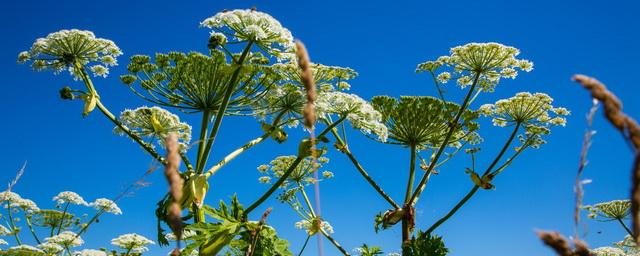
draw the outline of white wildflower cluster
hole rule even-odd
[[[104,198],[101,198],[97,199],[89,205],[98,210],[106,212],[116,215],[118,215],[123,214],[121,210],[114,201]]]
[[[510,98],[500,100],[493,104],[486,104],[481,106],[478,111],[482,115],[492,117],[493,125],[503,127],[516,124],[522,125],[526,130],[526,137],[520,136],[521,141],[529,143],[533,148],[537,148],[542,144],[546,143],[541,136],[550,134],[550,126],[566,126],[566,116],[571,113],[565,108],[559,107],[555,107],[551,104],[553,100],[549,95],[542,93],[535,93],[521,92]]]
[[[306,231],[308,235],[313,235],[320,231],[320,229],[321,229],[328,233],[334,233],[333,227],[326,221],[322,220],[318,218],[312,218],[314,219],[306,220],[302,220],[295,223],[295,227],[298,229],[304,230]]]
[[[23,245],[13,246],[4,251],[5,255],[16,255],[20,256],[24,255],[33,256],[44,256],[46,252],[36,247],[30,245],[22,244]]]
[[[18,56],[18,63],[24,63],[28,61],[32,61],[32,67],[36,70],[51,70],[58,74],[67,68],[73,76],[77,77],[79,73],[72,67],[75,65],[86,65],[93,64],[89,69],[96,76],[106,77],[109,72],[109,66],[113,66],[117,65],[116,57],[122,54],[121,50],[117,47],[113,41],[100,38],[96,38],[93,32],[84,30],[70,29],[72,30],[61,30],[57,32],[51,33],[46,37],[37,39],[33,44],[30,50],[21,52]]]
[[[148,251],[147,245],[155,243],[143,236],[133,233],[129,234],[125,234],[111,240],[111,244],[115,246],[119,247],[125,250],[130,250],[131,252],[140,253]]]
[[[191,230],[187,230],[185,229],[182,234],[182,239],[188,239],[196,235],[198,234],[195,231]],[[171,240],[173,241],[177,240],[177,239],[176,235],[172,232],[166,234],[165,237],[167,240]]]
[[[624,219],[630,215],[631,204],[630,200],[611,200],[613,201],[606,202],[590,205],[583,206],[583,208],[589,212],[588,217],[593,219],[600,218],[603,220],[620,220]]]
[[[508,78],[515,79],[518,73],[518,70],[528,72],[533,69],[533,63],[527,60],[515,58],[521,53],[517,48],[507,46],[497,43],[471,43],[455,47],[450,50],[450,55],[440,57],[434,61],[430,61],[419,64],[417,68],[417,72],[423,72],[427,71],[435,74],[442,67],[447,67],[451,68],[451,72],[447,71],[440,72],[436,77],[440,83],[446,83],[451,79],[456,79],[456,82],[462,89],[474,83],[485,91],[491,92],[499,82],[501,78]]]
[[[42,243],[37,246],[48,254],[52,255],[56,255],[61,252],[65,250],[65,248],[61,244],[49,241]]]
[[[19,194],[9,191],[0,192],[0,202],[3,206],[5,208],[21,209],[27,212],[34,212],[40,210],[36,203],[29,199],[22,198]],[[2,232],[2,228],[0,228],[0,232]]]
[[[82,249],[84,250],[74,252],[73,256],[107,256],[107,253],[104,251],[92,249]]]
[[[87,206],[88,204],[80,195],[74,192],[70,191],[64,191],[62,192],[61,192],[57,195],[53,197],[53,201],[55,201],[58,206],[65,204],[67,204],[82,205]]]
[[[314,171],[322,173],[324,178],[327,179],[334,177],[332,172],[320,170],[324,164],[328,163],[329,159],[325,157],[320,157],[316,159],[310,158],[306,158],[302,160],[291,173],[283,185],[284,189],[290,184],[294,184],[295,187],[297,183],[306,184],[313,184],[319,181],[312,177],[311,177]],[[265,174],[257,180],[261,183],[270,183],[273,178],[277,179],[283,176],[295,160],[298,157],[291,155],[287,156],[279,156],[274,159],[267,165],[261,165],[256,168],[262,174]]]
[[[238,41],[249,41],[254,43],[269,53],[280,59],[285,60],[293,59],[295,48],[293,41],[293,37],[290,31],[282,26],[278,21],[268,14],[254,10],[244,10],[238,9],[230,11],[224,11],[206,19],[200,23],[201,26],[206,27],[233,38]]]
[[[359,129],[366,134],[373,134],[377,135],[380,141],[386,141],[388,136],[388,129],[383,123],[381,114],[376,110],[366,101],[358,96],[357,95],[334,91],[335,92],[325,92],[319,94],[315,104],[315,108],[319,116],[324,116],[334,114],[341,116],[346,116],[346,118],[354,128]]]
[[[52,237],[46,238],[47,242],[56,244],[61,245],[66,248],[67,247],[75,247],[80,246],[84,244],[84,240],[81,238],[75,233],[71,231],[64,231],[59,234]]]
[[[0,245],[8,245],[8,242],[6,240],[2,239],[0,239]]]
[[[166,138],[171,133],[176,134],[181,144],[181,148],[184,150],[191,139],[191,126],[186,123],[180,121],[180,118],[176,115],[166,110],[159,107],[148,107],[144,106],[131,110],[128,109],[121,112],[120,117],[121,122],[135,134],[141,137],[152,137],[157,138],[159,142],[162,146]],[[124,131],[118,127],[114,128],[114,132],[121,135],[125,135]]]
[[[589,251],[591,254],[595,256],[626,256],[629,255],[622,250],[623,249],[613,247],[600,247]]]

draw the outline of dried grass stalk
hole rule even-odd
[[[548,232],[540,231],[536,233],[540,239],[548,246],[552,248],[558,256],[590,256],[589,250],[587,245],[583,241],[579,240],[574,240],[575,249],[572,249],[567,239],[557,232]]]
[[[315,83],[313,77],[313,72],[311,66],[311,62],[307,51],[303,43],[299,41],[296,41],[296,53],[298,60],[298,64],[301,70],[301,75],[302,82],[305,87],[307,102],[303,110],[304,124],[307,128],[312,129],[316,121],[316,115],[314,109],[314,103],[317,97],[316,92]]]
[[[622,112],[622,102],[611,92],[607,90],[606,86],[594,78],[583,75],[574,75],[573,80],[579,83],[584,87],[591,92],[592,97],[602,102],[606,118],[630,141],[636,151],[640,148],[640,127],[636,121]]]
[[[180,203],[182,196],[183,180],[179,174],[178,170],[181,159],[179,152],[179,146],[176,135],[172,133],[168,136],[166,140],[167,158],[164,173],[169,185],[169,193],[171,197],[171,202],[167,214],[168,224],[179,242],[182,237],[182,226],[181,213],[182,211]]]
[[[622,102],[611,92],[607,90],[606,86],[594,78],[583,75],[574,75],[573,80],[579,83],[584,87],[591,92],[592,97],[602,102],[604,109],[605,115],[611,124],[622,133],[625,138],[633,147],[635,151],[635,158],[632,173],[631,205],[633,223],[632,230],[636,241],[640,242],[640,212],[640,155],[640,127],[637,122],[622,111]]]

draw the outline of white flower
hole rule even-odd
[[[386,141],[388,134],[387,128],[382,122],[382,115],[372,107],[369,103],[358,96],[357,95],[333,91],[335,92],[324,92],[319,94],[314,107],[319,114],[319,116],[323,115],[336,114],[342,116],[346,115],[346,118],[354,128],[359,129],[366,134],[375,133],[380,141]]]
[[[4,241],[6,240],[0,239],[0,245],[8,245],[8,242]]]
[[[6,203],[5,202],[13,203],[17,202],[22,199],[19,194],[9,191],[2,191],[4,192],[0,192],[0,202]]]
[[[37,70],[51,70],[58,73],[68,69],[72,75],[77,76],[77,70],[67,68],[76,65],[83,66],[92,63],[101,63],[105,65],[100,68],[95,68],[94,75],[106,77],[108,70],[107,66],[113,66],[117,64],[116,57],[122,54],[119,48],[110,40],[100,38],[96,38],[92,31],[72,29],[70,30],[61,30],[57,32],[51,33],[45,38],[40,38],[35,41],[29,51],[21,52],[18,57],[18,62],[24,63],[30,60],[33,61],[32,67]]]
[[[182,239],[187,239],[196,235],[198,234],[194,231],[190,230],[184,230],[182,235]],[[176,236],[173,232],[165,234],[165,238],[168,240],[177,240]]]
[[[623,250],[619,248],[609,247],[600,247],[589,251],[594,255],[597,256],[627,256],[627,255]]]
[[[448,67],[454,72],[457,79],[457,83],[462,89],[474,83],[485,91],[493,91],[493,87],[499,83],[500,78],[510,78],[514,79],[518,74],[518,69],[522,71],[529,72],[533,69],[533,63],[527,60],[515,58],[521,53],[518,49],[497,43],[471,43],[451,48],[450,55],[440,57],[435,61],[429,61],[418,65],[417,72],[428,71],[433,73],[438,69],[442,67]],[[445,81],[446,76],[440,77],[444,72],[438,76],[438,80]]]
[[[45,251],[46,253],[54,255],[63,251],[64,249],[64,247],[57,243],[52,242],[50,241],[46,242],[45,242],[38,245],[38,247]]]
[[[85,243],[84,242],[82,238],[81,238],[75,233],[71,231],[64,231],[59,234],[52,237],[46,238],[46,242],[53,243],[61,245],[64,247],[76,247],[81,245]]]
[[[102,211],[118,215],[122,214],[122,212],[120,208],[116,205],[116,203],[111,200],[104,198],[101,198],[97,199],[92,203],[89,205],[91,206],[98,210],[102,210]]]
[[[135,134],[141,137],[153,137],[158,138],[158,141],[162,146],[169,133],[173,133],[177,135],[181,143],[183,151],[187,149],[185,145],[191,141],[191,126],[183,122],[181,122],[179,117],[166,110],[159,107],[148,107],[144,106],[131,110],[124,110],[120,115],[121,122]],[[117,127],[113,129],[116,134],[125,135],[124,131]]]
[[[451,78],[451,74],[448,72],[441,72],[437,77],[438,81],[441,83],[447,83]]]
[[[119,247],[126,250],[130,250],[133,252],[140,253],[148,251],[147,245],[154,244],[154,242],[140,235],[133,233],[125,234],[111,240],[111,244]]]
[[[316,219],[306,220],[302,220],[295,223],[295,227],[298,229],[302,229],[306,230],[307,234],[310,235],[317,234],[315,233],[319,232],[318,228],[319,228],[329,233],[334,233],[333,227],[326,221],[315,218]]]
[[[6,255],[24,255],[35,256],[44,255],[45,253],[44,251],[33,246],[23,244],[21,245],[11,247],[6,251],[4,252],[9,253]]]
[[[74,252],[73,256],[107,256],[107,253],[103,251],[99,250],[89,249],[85,249],[83,250]]]
[[[271,177],[267,176],[263,176],[261,177],[257,180],[261,183],[267,184],[271,182]]]
[[[25,211],[27,212],[31,212],[38,211],[40,210],[36,203],[29,199],[22,199],[22,198],[14,202],[11,203],[11,207],[16,208],[20,208]]]
[[[294,50],[293,36],[290,31],[282,26],[278,21],[268,14],[253,10],[239,10],[225,11],[221,12],[202,21],[200,25],[234,37],[239,41],[251,41],[280,59],[292,59]]]
[[[100,76],[106,78],[109,73],[109,69],[106,67],[102,65],[95,65],[90,67],[91,73],[92,71],[95,77],[96,77]]]
[[[0,236],[5,236],[11,234],[11,231],[9,229],[2,225],[0,225]]]
[[[61,192],[57,195],[53,197],[53,201],[54,201],[59,205],[66,204],[66,203],[78,205],[88,205],[88,204],[81,196],[74,192],[70,191],[64,191],[62,192]]]
[[[326,178],[330,178],[334,177],[334,173],[329,171],[323,171],[322,174],[323,177]]]

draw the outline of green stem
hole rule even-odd
[[[12,210],[11,206],[9,202],[7,202],[7,207],[9,219],[11,230],[15,238],[18,245],[22,245],[22,243],[19,237],[18,232],[16,232],[16,228],[12,215]]]
[[[633,237],[634,236],[633,233],[627,225],[626,225],[622,219],[617,218],[616,220],[620,223],[629,235]]]
[[[388,202],[396,209],[400,209],[401,207],[387,194],[384,191],[370,176],[359,162],[355,157],[346,144],[342,139],[335,129],[331,131],[339,144],[345,147],[343,151],[348,157],[352,163],[356,168],[364,179]]]
[[[429,234],[438,227],[446,221],[458,211],[478,190],[480,186],[476,185],[447,213],[447,214],[441,218],[430,227],[425,233]],[[513,140],[518,131],[521,124],[519,122],[514,129],[506,143],[504,145],[500,152],[496,157],[489,167],[487,168],[483,174],[483,176],[491,172],[491,171],[506,151]],[[509,158],[508,162],[512,161],[513,158]]]
[[[458,126],[458,122],[464,112],[468,106],[469,101],[474,91],[478,81],[480,74],[478,72],[475,76],[474,81],[467,94],[455,117],[450,123],[450,127],[445,138],[443,142],[440,146],[436,154],[429,165],[428,169],[421,179],[416,189],[407,204],[415,204],[419,196],[422,192],[430,174],[433,170],[440,157],[449,143],[451,137]]]
[[[29,229],[37,243],[40,244],[41,242],[34,230],[30,220],[30,216],[26,216],[25,218],[26,220],[27,226],[28,224]]]
[[[406,191],[404,202],[405,204],[409,202],[413,188],[415,177],[416,154],[416,146],[411,144],[410,148],[411,152],[410,153],[410,159],[409,176]]]
[[[246,209],[244,212],[244,217],[246,218],[250,212],[254,210],[275,192],[284,182],[301,162],[304,158],[299,154],[289,167],[277,181],[257,200],[248,207]],[[345,116],[326,127],[317,137],[323,136],[347,118]]]
[[[238,156],[242,153],[248,150],[254,146],[266,140],[270,136],[270,132],[267,132],[259,137],[248,142],[239,148],[230,153],[203,174],[208,178],[212,176],[220,169],[225,165]],[[271,127],[278,127],[279,123],[285,112],[281,112],[274,120]]]
[[[302,195],[304,199],[306,204],[310,211],[311,217],[314,218],[316,217],[316,215],[313,208],[311,203],[304,189],[304,185],[303,187],[298,181],[298,185],[300,189]]]
[[[321,227],[320,232],[337,248],[343,255],[348,256],[349,254],[339,243],[324,230]]]
[[[63,211],[62,217],[59,225],[58,228],[57,234],[60,234],[64,221],[65,216],[67,212],[70,202],[67,202]]]
[[[196,169],[199,170],[199,169],[202,164],[202,160],[205,148],[207,143],[206,140],[210,118],[210,113],[208,109],[205,109],[202,113],[200,132],[198,144],[198,151],[196,161]]]
[[[298,256],[301,256],[307,245],[309,240],[310,240],[311,236],[307,236],[307,238],[306,238],[304,243],[303,246],[298,254]]]
[[[220,127],[223,118],[236,85],[240,72],[245,60],[248,55],[253,44],[253,42],[249,41],[237,62],[238,67],[234,71],[227,87],[225,93],[223,100],[215,116],[214,124],[206,144],[202,161],[199,167],[197,167],[197,172],[201,174],[206,164],[212,146],[214,142]]]
[[[284,173],[262,196],[248,207],[246,209],[244,212],[245,217],[247,217],[249,213],[259,206],[261,204],[268,198],[269,198],[272,193],[279,188],[300,163],[303,159],[303,157],[299,156],[298,156]]]
[[[104,106],[98,97],[96,105],[101,112],[111,121],[126,134],[140,145],[154,158],[161,163],[164,164],[166,163],[164,158],[138,136],[133,133],[130,129],[125,126]],[[95,94],[97,98],[97,92],[83,65],[75,61],[74,67],[79,73],[90,93]]]

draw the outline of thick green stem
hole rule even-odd
[[[409,176],[406,191],[404,202],[405,204],[409,202],[413,188],[415,177],[416,154],[416,146],[411,144],[410,149],[410,157]]]
[[[426,233],[429,234],[438,227],[446,221],[458,211],[478,190],[480,186],[476,185],[447,213],[447,214],[434,223],[429,229],[427,229]],[[509,138],[504,145],[499,153],[490,165],[483,174],[483,177],[491,172],[491,171],[499,161],[510,145],[518,131],[521,124],[517,123]],[[509,162],[512,161],[513,157],[507,161]]]
[[[32,225],[30,220],[30,216],[25,216],[26,222],[29,228],[29,229],[37,243],[40,244],[41,242],[39,238],[35,232],[34,228],[33,230],[33,225]]]
[[[16,232],[16,228],[14,220],[12,216],[12,210],[11,206],[9,202],[7,202],[7,207],[9,219],[11,230],[13,234],[18,245],[22,245],[22,243],[19,237],[18,232]]]
[[[458,125],[458,122],[464,112],[467,108],[469,103],[470,98],[474,91],[481,73],[477,73],[471,86],[461,106],[453,120],[449,123],[450,127],[444,140],[440,146],[436,154],[430,163],[428,168],[426,172],[421,179],[416,189],[408,202],[409,205],[415,204],[419,196],[423,191],[430,174],[433,170],[440,157],[449,143],[452,136]]]
[[[129,128],[125,126],[104,106],[98,97],[96,105],[101,112],[111,121],[126,134],[135,141],[153,157],[161,163],[164,164],[166,163],[164,158],[138,136],[133,133]],[[79,63],[75,62],[74,67],[79,73],[86,86],[90,93],[95,94],[97,98],[97,92],[83,65]]]
[[[346,154],[352,163],[356,168],[364,179],[388,202],[396,209],[400,209],[401,207],[387,194],[384,191],[370,176],[359,162],[355,157],[348,147],[348,146],[342,139],[335,129],[331,131],[338,142],[338,143],[344,147],[342,152]]]
[[[209,110],[204,110],[202,113],[202,117],[201,122],[199,139],[198,144],[198,151],[196,161],[196,170],[199,170],[200,166],[202,166],[203,156],[206,146],[207,142],[206,141],[206,137],[208,132],[208,128],[210,120],[210,114]]]
[[[404,202],[404,207],[405,211],[402,220],[402,245],[410,242],[410,237],[412,228],[410,223],[414,223],[413,222],[414,215],[408,214],[410,212],[412,207],[409,203],[413,189],[414,182],[415,176],[416,154],[416,145],[410,145],[410,160],[409,175]]]
[[[208,178],[212,176],[220,169],[225,165],[238,156],[242,153],[248,150],[254,146],[266,140],[270,136],[270,132],[267,132],[259,137],[248,142],[239,148],[230,153],[203,174]],[[285,112],[281,112],[274,120],[271,127],[275,127],[279,126],[279,123]]]
[[[253,42],[249,41],[237,62],[238,67],[235,70],[230,79],[224,95],[223,100],[215,116],[213,127],[209,135],[204,152],[203,158],[201,164],[197,169],[197,173],[202,173],[206,164],[209,155],[213,144],[215,140],[221,124],[223,118],[228,106],[231,97],[236,87],[236,83],[245,60],[248,55],[253,44]]]
[[[57,234],[60,234],[64,221],[66,215],[70,202],[67,202],[64,208],[61,220],[59,225],[58,228]]]
[[[324,230],[322,229],[320,229],[320,232],[336,247],[343,255],[348,256],[349,254],[339,243]]]

